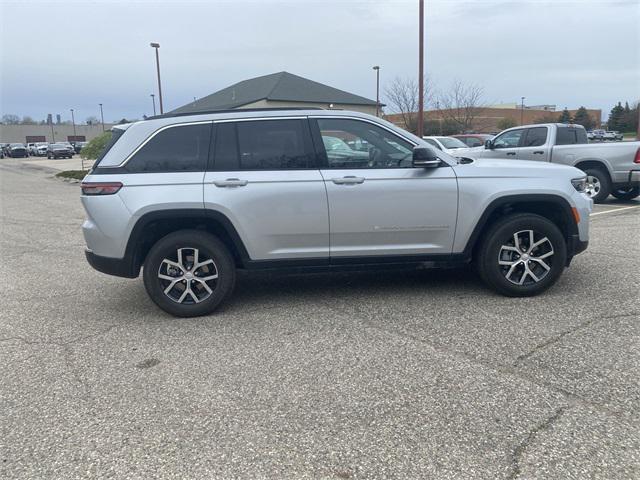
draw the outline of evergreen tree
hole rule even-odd
[[[571,117],[569,112],[567,108],[565,107],[560,116],[558,121],[560,122],[558,123],[570,123],[571,121]]]
[[[607,126],[608,130],[621,131],[625,131],[624,118],[625,109],[622,106],[620,101],[618,104],[612,108],[607,121]]]
[[[588,113],[585,107],[581,106],[576,112],[575,117],[574,115],[573,123],[579,124],[583,126],[586,130],[590,130],[594,127],[595,123]]]

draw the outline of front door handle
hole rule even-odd
[[[506,155],[514,156],[517,154],[514,152],[506,152]]]
[[[338,178],[332,178],[333,183],[340,185],[343,184],[361,184],[365,181],[365,177],[348,176],[344,176],[346,177]]]
[[[544,154],[544,151],[533,151],[533,154]]]
[[[238,187],[245,186],[249,183],[248,182],[247,180],[241,180],[237,178],[229,178],[223,181],[213,181],[213,184],[218,187]]]

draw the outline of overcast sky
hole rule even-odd
[[[63,1],[1,0],[0,114],[28,115],[39,120],[51,113],[70,119],[69,108],[75,108],[77,122],[99,113],[98,103],[104,103],[105,121],[152,114],[151,93],[157,92],[155,60],[149,41],[159,42],[162,83],[166,111],[244,79],[284,70],[366,97],[375,98],[375,75],[371,66],[381,65],[381,91],[395,77],[417,77],[418,0],[399,0],[197,1]],[[560,107],[602,108],[605,117],[614,102],[640,99],[640,0],[516,1],[425,0],[426,35],[425,42],[426,71],[438,88],[445,89],[456,79],[482,86],[486,103],[519,102],[524,95],[526,104],[556,104]]]

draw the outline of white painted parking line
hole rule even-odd
[[[590,216],[594,216],[603,214],[612,213],[625,210],[640,208],[640,205],[635,205],[637,206],[632,206],[617,208],[604,211],[597,212],[595,213],[591,213]]]

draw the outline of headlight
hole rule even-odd
[[[586,176],[580,178],[572,179],[571,182],[574,188],[579,192],[585,192],[587,183],[587,179]]]

